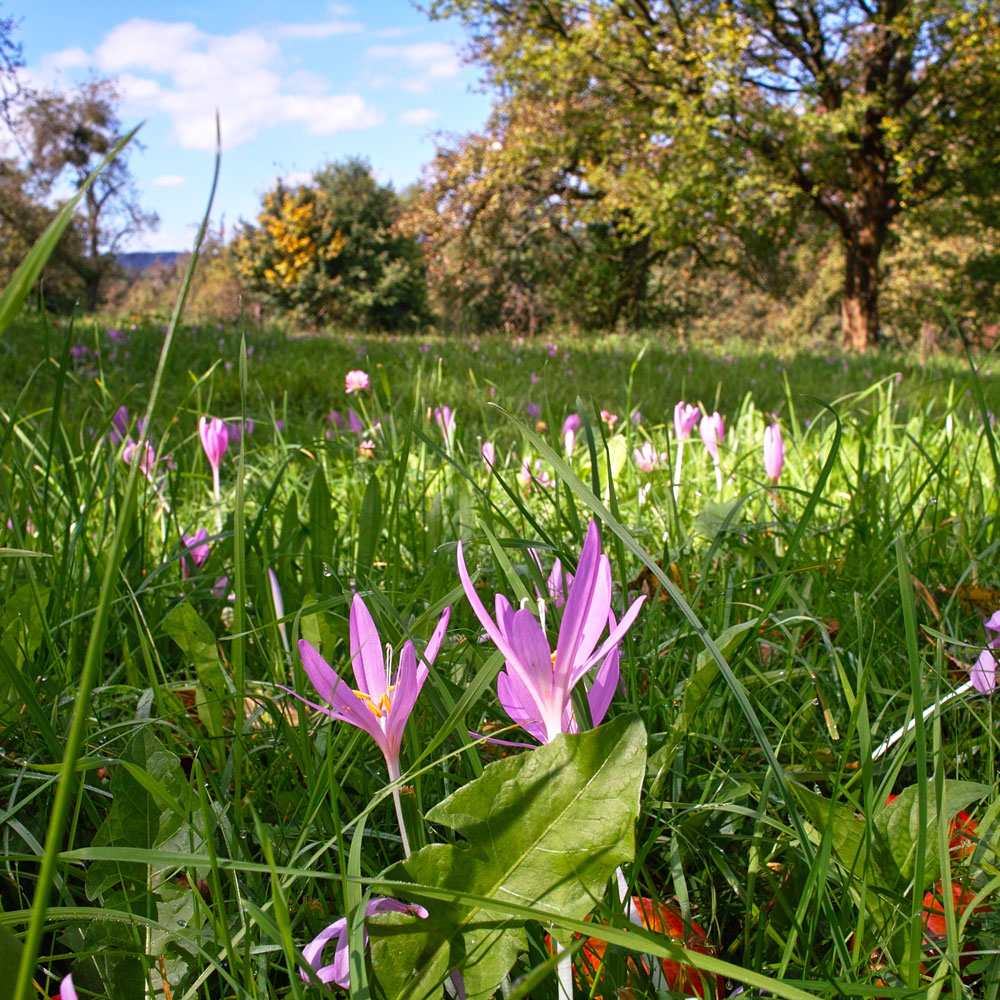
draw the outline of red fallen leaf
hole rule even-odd
[[[632,903],[639,915],[643,927],[666,936],[672,941],[692,951],[714,956],[716,952],[701,926],[692,920],[687,926],[678,910],[664,903],[656,903],[650,898],[632,896]],[[600,971],[607,943],[599,938],[589,938],[581,948],[573,965],[574,977],[580,987],[591,991]],[[705,996],[703,975],[689,965],[667,959],[660,959],[660,965],[669,991],[701,997]],[[648,957],[630,955],[627,960],[628,974],[628,986],[638,986],[649,977]],[[639,995],[628,989],[614,989],[618,984],[604,983],[609,989],[607,993],[593,992],[594,1000],[600,1000],[604,997],[631,1000]],[[724,979],[716,977],[716,996],[724,996]],[[547,935],[546,942],[551,950],[551,943]]]
[[[934,889],[925,894],[923,901],[923,919],[926,935],[930,940],[943,939],[946,935],[946,921],[944,907],[942,882],[939,880]],[[958,881],[952,881],[953,902],[956,919],[960,919],[975,897],[975,893],[965,888]],[[972,911],[976,913],[989,911],[988,905],[981,904]]]

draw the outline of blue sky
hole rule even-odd
[[[303,179],[325,163],[358,154],[369,159],[378,177],[399,189],[419,178],[421,169],[433,156],[435,132],[462,133],[481,128],[489,112],[489,98],[478,90],[478,70],[461,64],[462,28],[455,22],[432,22],[406,0],[370,0],[351,4],[296,0],[274,2],[219,0],[209,3],[109,0],[84,5],[77,0],[4,0],[1,13],[17,19],[29,80],[38,85],[65,87],[94,75],[117,77],[122,96],[121,117],[126,126],[145,120],[140,137],[145,148],[132,154],[130,162],[145,207],[160,214],[160,229],[137,239],[129,249],[184,249],[190,247],[207,198],[213,165],[216,107],[221,115],[223,146],[222,169],[213,217],[228,227],[255,216],[263,193],[279,178]]]

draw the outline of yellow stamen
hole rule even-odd
[[[377,701],[373,701],[369,695],[363,692],[355,690],[355,695],[369,708],[376,718],[381,719],[384,715],[388,715],[392,706],[392,695],[395,685],[392,685]]]

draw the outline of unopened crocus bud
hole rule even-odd
[[[577,431],[582,423],[579,414],[573,413],[566,417],[562,426],[562,435],[566,455],[570,456],[574,450]]]
[[[484,441],[482,447],[482,459],[487,466],[492,472],[496,459],[496,453],[494,444],[490,441]]]
[[[720,413],[716,410],[713,414],[702,417],[699,427],[700,435],[705,446],[715,463],[719,463],[719,446],[724,436],[725,431],[724,420]]]
[[[772,484],[777,482],[781,474],[785,455],[785,449],[780,429],[777,423],[765,428],[763,439],[763,458],[765,471]]]
[[[687,440],[694,428],[699,423],[700,411],[697,406],[680,401],[674,407],[674,428],[676,438],[680,441]]]
[[[218,470],[229,442],[228,432],[226,426],[222,420],[218,418],[208,419],[202,415],[199,419],[199,435],[203,448],[213,470]]]

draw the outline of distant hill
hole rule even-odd
[[[180,255],[178,251],[164,251],[162,252],[134,252],[118,254],[116,259],[121,266],[128,270],[138,272],[160,266],[172,267]]]

